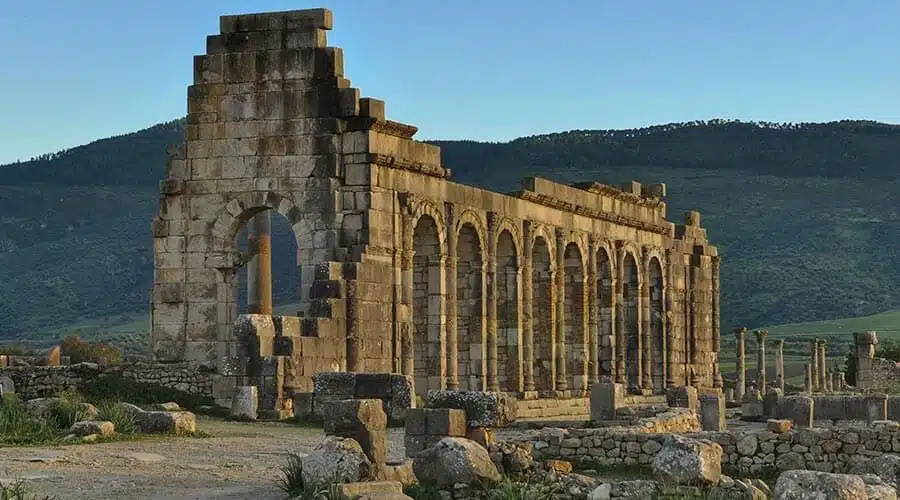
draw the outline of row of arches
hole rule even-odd
[[[639,262],[633,253],[625,252],[620,287],[616,289],[615,264],[605,249],[596,250],[596,281],[590,283],[588,260],[578,243],[563,241],[555,256],[546,233],[535,235],[529,249],[519,250],[522,245],[508,228],[499,227],[494,249],[488,248],[476,222],[463,221],[456,227],[456,236],[443,240],[439,222],[431,214],[419,214],[412,223],[412,325],[413,373],[418,394],[447,387],[468,390],[536,391],[583,390],[599,376],[600,366],[608,366],[605,374],[633,388],[665,388],[666,379],[666,334],[663,266],[658,256],[650,257],[646,280],[641,282]],[[522,258],[530,249],[530,258]],[[451,247],[442,252],[445,243]]]

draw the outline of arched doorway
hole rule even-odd
[[[461,390],[483,391],[486,387],[485,373],[486,367],[485,344],[486,346],[485,301],[484,261],[481,242],[474,226],[470,224],[464,224],[459,230],[457,248],[457,322],[458,376]]]
[[[649,270],[650,316],[650,349],[652,372],[651,370],[653,387],[655,392],[664,392],[667,373],[666,357],[665,320],[664,300],[663,295],[664,287],[662,266],[658,258],[654,257],[650,259]]]
[[[629,390],[639,389],[641,385],[640,349],[639,326],[639,282],[638,267],[634,256],[630,253],[626,253],[624,258],[623,277],[623,294],[625,361],[626,383]]]
[[[520,392],[524,390],[524,381],[521,369],[523,358],[521,347],[522,343],[519,316],[519,310],[520,298],[518,278],[518,259],[516,253],[516,247],[512,236],[509,231],[504,230],[500,233],[497,243],[497,266],[496,270],[498,315],[498,380],[501,390],[507,391]]]
[[[441,250],[437,224],[430,215],[422,215],[417,221],[413,236],[413,290],[412,313],[415,388],[418,395],[424,398],[428,390],[442,389],[444,385],[443,378],[443,340],[442,317],[443,311]]]
[[[532,293],[533,309],[534,369],[535,390],[542,391],[550,391],[554,389],[554,353],[553,322],[555,311],[552,298],[552,273],[550,248],[546,240],[541,237],[537,237],[534,242],[532,253],[533,267],[532,273],[533,295]]]

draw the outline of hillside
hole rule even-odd
[[[717,120],[619,131],[576,131],[517,139],[506,144],[440,140],[445,165],[453,169],[455,181],[503,191],[516,189],[521,176],[536,175],[566,182],[592,179],[610,183],[632,180],[668,183],[670,220],[679,220],[682,210],[700,209],[711,239],[722,252],[723,329],[736,324],[755,326],[868,315],[900,306],[900,295],[893,286],[900,274],[897,251],[900,240],[900,182],[893,180],[900,151],[900,127],[869,122],[787,125],[742,123]],[[166,146],[181,140],[181,122],[177,121],[0,168],[0,337],[37,338],[56,337],[61,326],[143,316],[148,309],[152,269],[150,222],[157,209],[157,182],[162,178]],[[273,218],[276,303],[291,303],[294,295],[292,243],[285,220]]]

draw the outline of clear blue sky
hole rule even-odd
[[[62,149],[183,116],[186,109],[186,88],[192,77],[192,55],[205,53],[205,35],[218,33],[218,15],[325,6],[334,11],[335,29],[329,33],[329,45],[344,47],[346,76],[367,96],[385,99],[389,118],[419,126],[421,138],[463,138],[505,140],[519,136],[581,128],[619,128],[716,117],[776,121],[824,121],[847,118],[900,122],[900,2],[888,0],[859,2],[831,0],[757,0],[738,2],[715,0],[563,0],[554,4],[532,0],[331,0],[311,3],[305,0],[0,0],[0,164]]]

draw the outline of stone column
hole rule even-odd
[[[488,257],[487,274],[487,333],[487,386],[489,391],[499,391],[498,364],[498,306],[497,299],[498,295],[497,272],[497,267],[495,257],[495,252],[490,252]]]
[[[759,330],[754,332],[757,339],[757,369],[758,373],[757,378],[757,384],[760,394],[765,394],[766,390],[766,339],[768,332]]]
[[[734,332],[736,339],[736,374],[735,397],[735,401],[742,401],[746,390],[746,377],[745,354],[745,345],[747,328],[736,328]]]
[[[272,315],[271,244],[271,223],[269,209],[255,214],[250,220],[248,226],[248,252],[251,257],[247,265],[247,286],[248,310],[250,314],[257,314]]]
[[[447,364],[447,388],[451,390],[459,390],[458,363],[459,363],[458,322],[459,311],[458,296],[458,235],[452,209],[448,208],[448,217],[447,242],[448,246],[447,271],[447,316],[446,320],[447,338],[447,351],[448,355]]]
[[[809,393],[813,392],[814,383],[813,366],[809,363],[804,364],[805,374],[805,392]]]
[[[818,339],[818,370],[819,368],[818,378],[820,382],[820,389],[823,391],[827,390],[826,359],[826,343],[825,339]]]
[[[401,256],[401,260],[403,280],[403,302],[405,306],[406,313],[401,330],[401,343],[402,349],[401,366],[402,374],[414,377],[414,349],[413,338],[414,334],[413,315],[412,307],[413,303],[414,287],[413,267],[414,257],[414,252],[411,248],[412,241],[404,243],[404,249]]]
[[[714,256],[711,261],[712,271],[712,328],[713,346],[716,361],[714,365],[713,384],[714,388],[722,388],[724,385],[719,363],[721,350],[720,313],[720,260],[718,256]]]
[[[651,358],[651,328],[650,299],[649,274],[646,266],[644,266],[643,281],[640,286],[639,305],[639,309],[641,317],[641,336],[642,340],[641,345],[641,385],[642,389],[652,389]]]
[[[599,309],[597,289],[598,291],[598,276],[597,245],[596,241],[592,238],[589,250],[589,264],[587,276],[588,327],[589,357],[588,367],[589,373],[589,384],[596,384],[600,382],[599,349],[599,330],[598,313]]]
[[[820,391],[820,383],[818,379],[819,370],[818,365],[818,339],[814,339],[810,341],[810,362],[812,373],[811,383],[812,387],[812,392]]]
[[[534,352],[533,299],[533,228],[531,222],[526,222],[525,226],[524,237],[522,285],[523,315],[523,337],[524,391],[531,392],[536,390],[534,379]]]
[[[776,379],[775,381],[778,388],[784,391],[785,382],[784,363],[783,349],[784,345],[784,339],[777,339],[775,342],[775,351],[776,371],[775,375]]]
[[[568,388],[566,358],[566,346],[565,339],[566,335],[565,300],[566,300],[565,287],[566,276],[565,275],[565,257],[566,239],[562,230],[557,230],[556,239],[556,274],[555,278],[556,296],[556,364],[557,368],[556,377],[556,390],[565,392]]]
[[[856,347],[856,387],[858,390],[865,391],[873,388],[873,362],[877,340],[876,332],[870,331],[868,332],[858,332],[853,334]]]
[[[615,324],[615,382],[619,384],[625,384],[626,380],[625,367],[626,346],[625,343],[625,325],[624,302],[624,286],[622,272],[623,259],[619,258],[617,268],[617,276],[615,280],[614,288],[615,292],[614,296]]]
[[[846,386],[846,379],[845,372],[841,370],[838,374],[838,387],[840,391],[844,390]]]

